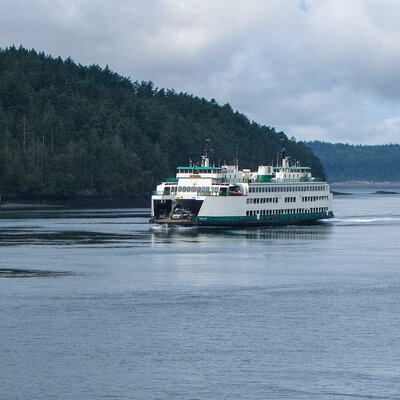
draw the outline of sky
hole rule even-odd
[[[213,98],[221,105],[227,103],[259,124],[272,126],[297,140],[315,140],[356,144],[377,144],[400,143],[400,0],[106,0],[0,0],[0,47],[5,48],[13,45],[38,50],[55,57],[70,58],[83,65],[97,64],[138,81],[152,81],[156,87],[173,89],[209,99]]]

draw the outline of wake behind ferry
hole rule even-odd
[[[158,186],[151,199],[151,223],[188,226],[223,226],[236,227],[287,225],[306,223],[333,217],[332,204],[332,195],[329,185],[312,177],[310,167],[301,167],[298,161],[292,166],[289,159],[282,150],[282,166],[259,166],[257,172],[253,172],[248,169],[239,170],[237,161],[234,165],[224,165],[220,167],[211,166],[207,147],[199,165],[192,165],[185,167],[178,167],[176,177],[167,179]]]

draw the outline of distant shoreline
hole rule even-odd
[[[150,196],[144,196],[133,199],[92,198],[55,200],[49,199],[44,200],[16,199],[9,200],[7,199],[0,200],[0,210],[22,210],[77,208],[146,208],[150,207]],[[329,183],[334,195],[347,195],[351,193],[341,192],[340,188],[345,190],[354,189],[369,189],[375,190],[378,192],[370,192],[374,194],[381,191],[385,194],[398,194],[389,189],[396,189],[400,192],[400,182],[378,182],[356,181],[349,181],[345,182],[337,182]],[[382,191],[378,189],[388,189]]]
[[[128,199],[105,199],[101,198],[89,199],[67,199],[62,201],[52,200],[29,200],[25,199],[3,200],[0,204],[0,210],[12,210],[47,209],[52,208],[56,209],[69,208],[139,208],[150,207],[150,198],[142,197],[144,198]]]
[[[327,182],[332,186],[355,187],[400,187],[400,182],[380,182],[360,181],[346,181],[344,182]]]

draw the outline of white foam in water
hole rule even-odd
[[[392,217],[363,217],[351,218],[353,217],[345,218],[336,218],[335,217],[334,222],[343,224],[348,223],[370,223],[391,222],[399,222],[400,220],[400,216],[394,216]]]
[[[155,225],[151,225],[149,228],[151,229],[149,230],[158,231],[164,231],[169,229],[169,228],[167,224],[159,224]]]
[[[197,229],[197,227],[195,226],[181,226],[177,225],[179,226],[174,226],[174,229],[182,231],[185,231]]]

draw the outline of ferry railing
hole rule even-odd
[[[229,191],[218,192],[216,191],[206,191],[186,192],[174,192],[166,193],[163,191],[153,191],[153,195],[157,195],[168,196],[172,198],[184,196],[190,194],[188,195],[203,196],[229,196]]]

